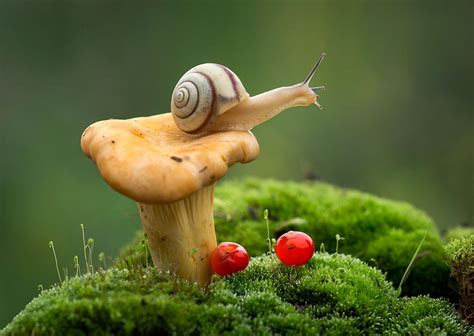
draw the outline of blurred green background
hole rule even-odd
[[[254,130],[261,146],[261,156],[254,163],[232,167],[227,179],[250,175],[283,179],[301,180],[310,172],[331,183],[409,202],[429,212],[442,230],[458,225],[472,225],[474,129],[472,104],[473,84],[473,1],[235,1],[231,2],[89,1],[4,1],[0,3],[0,114],[1,118],[0,205],[0,327],[6,324],[37,292],[37,284],[49,285],[56,281],[56,272],[48,241],[54,241],[60,265],[73,269],[72,256],[82,253],[80,223],[86,224],[86,236],[95,238],[95,249],[113,257],[141,226],[134,203],[113,191],[102,181],[94,165],[80,152],[79,139],[84,128],[97,120],[150,115],[168,111],[172,89],[182,74],[197,63],[221,62],[235,71],[251,94],[301,81],[322,51],[329,54],[312,83],[328,87],[319,100],[325,109],[321,112],[314,107],[292,109]]]

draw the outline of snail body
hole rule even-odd
[[[324,89],[324,87],[309,87],[309,83],[325,55],[323,54],[302,83],[287,87],[278,88],[253,97],[249,96],[242,83],[235,73],[223,65],[211,63],[202,64],[194,67],[184,74],[174,88],[171,101],[171,111],[176,124],[184,133],[197,134],[212,131],[224,131],[231,130],[246,131],[263,122],[273,117],[282,111],[293,106],[306,106],[313,103],[321,108],[317,101],[316,91]]]

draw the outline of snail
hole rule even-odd
[[[309,87],[309,83],[326,55],[323,52],[303,82],[295,85],[271,90],[252,97],[248,94],[240,80],[233,71],[222,65],[211,63],[202,64],[194,67],[184,74],[178,82],[173,91],[171,102],[171,111],[175,122],[182,131],[192,134],[233,130],[240,131],[247,131],[260,124],[272,118],[287,108],[295,106],[307,106],[313,103],[321,109],[316,92],[324,90],[324,86]]]

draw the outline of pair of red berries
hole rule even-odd
[[[300,266],[306,264],[311,258],[314,252],[314,244],[312,238],[305,233],[297,231],[290,231],[280,236],[276,243],[275,248],[276,255],[285,265],[292,266]],[[246,250],[239,244],[231,242],[223,242],[217,246],[211,254],[210,262],[212,270],[220,276],[226,276],[244,270],[247,266],[249,262],[249,256]]]

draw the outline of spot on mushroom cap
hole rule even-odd
[[[231,165],[238,162],[245,163],[256,159],[259,153],[259,144],[251,132],[234,131],[222,132],[205,135],[190,135],[178,129],[170,113],[160,115],[124,120],[107,120],[94,123],[85,130],[81,139],[81,150],[95,162],[102,177],[113,189],[137,201],[145,203],[161,203],[175,201],[186,197],[203,187],[210,185],[224,176]]]

